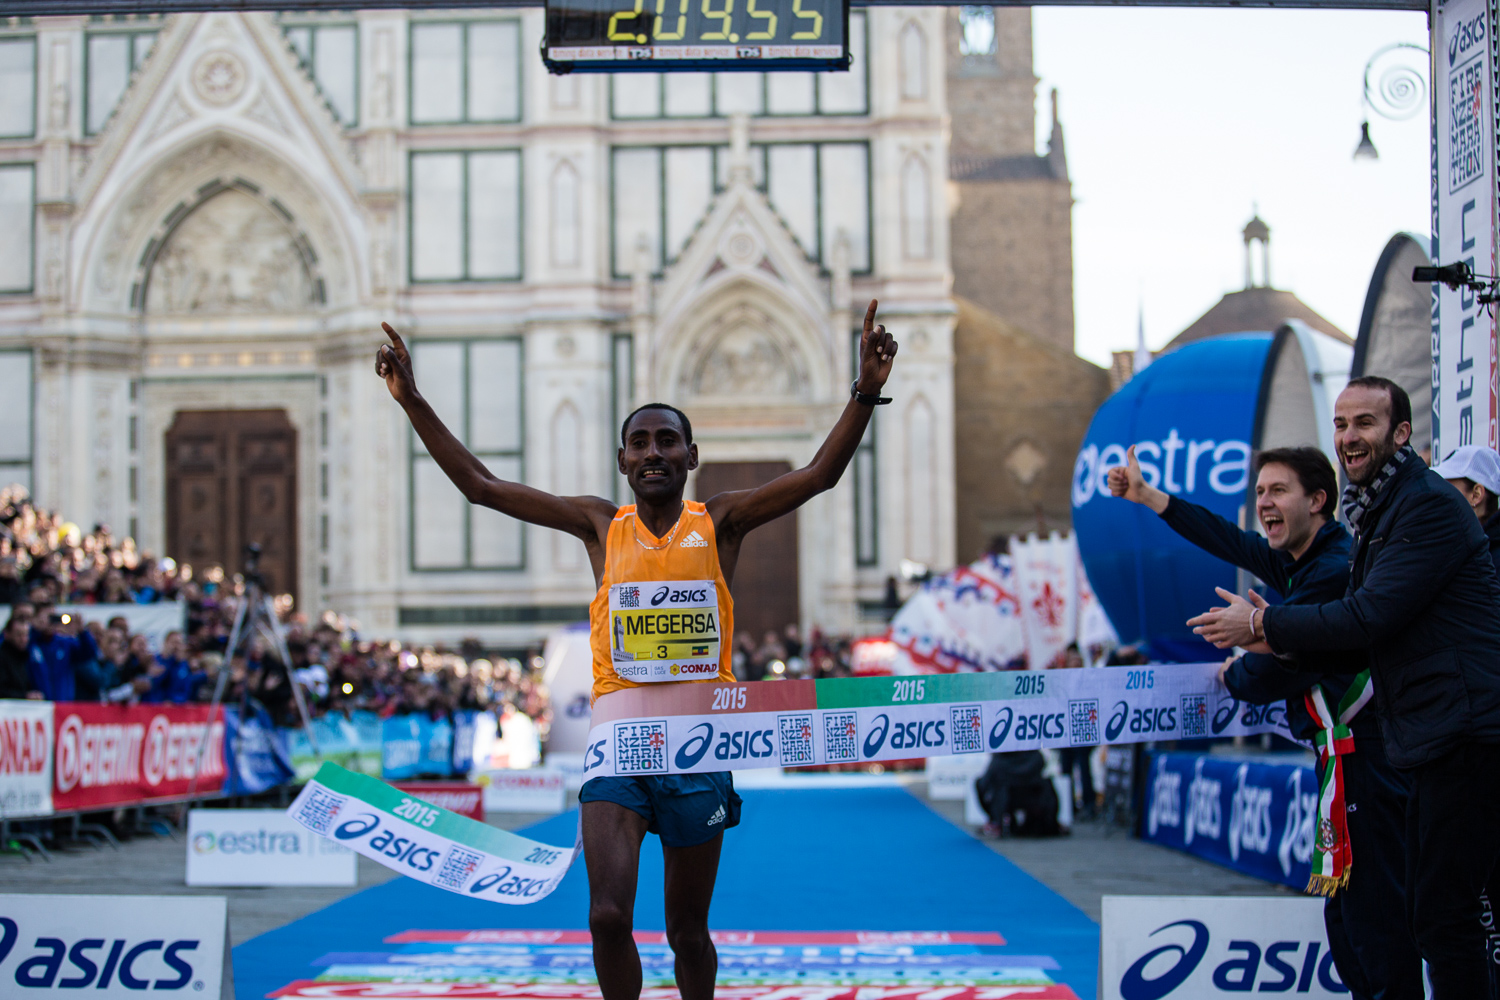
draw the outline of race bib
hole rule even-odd
[[[610,655],[618,677],[638,683],[647,683],[716,678],[720,670],[721,628],[715,581],[630,582],[611,585],[609,596]]]

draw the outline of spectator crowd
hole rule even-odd
[[[131,537],[117,538],[104,524],[86,532],[57,513],[35,507],[23,487],[0,488],[0,604],[10,605],[0,645],[0,698],[185,704],[210,701],[223,671],[228,671],[223,698],[230,705],[252,698],[264,706],[279,725],[299,724],[293,684],[301,686],[311,715],[371,710],[382,716],[425,713],[436,720],[460,709],[513,709],[532,717],[543,739],[552,714],[547,692],[538,675],[540,657],[490,658],[476,640],[465,640],[458,650],[363,638],[353,623],[330,611],[310,622],[285,594],[273,601],[286,638],[287,664],[265,634],[254,634],[226,664],[225,657],[236,614],[246,594],[246,580],[216,564],[202,569],[139,550]],[[101,621],[72,612],[65,606],[150,604],[175,600],[185,605],[184,629],[167,633],[157,649],[123,614]]]

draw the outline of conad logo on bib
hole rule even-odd
[[[721,638],[716,582],[700,580],[696,581],[646,581],[615,584],[609,588],[609,625],[611,656],[617,676],[640,683],[661,682],[715,677],[719,669]]]

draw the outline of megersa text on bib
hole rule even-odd
[[[716,583],[710,580],[629,582],[611,585],[609,596],[609,620],[611,657],[615,672],[620,678],[640,683],[666,682],[715,678],[719,672],[721,637]]]

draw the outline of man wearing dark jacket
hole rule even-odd
[[[1351,380],[1335,405],[1336,446],[1349,483],[1343,498],[1344,516],[1355,532],[1348,596],[1319,605],[1257,607],[1227,591],[1219,592],[1229,603],[1190,620],[1196,631],[1218,647],[1261,647],[1312,670],[1319,651],[1368,648],[1377,707],[1388,759],[1411,776],[1406,811],[1406,910],[1420,953],[1428,964],[1434,1000],[1470,1000],[1490,990],[1480,898],[1500,851],[1500,586],[1483,531],[1462,497],[1425,464],[1409,444],[1411,405],[1403,389],[1386,379],[1368,376]]]
[[[31,664],[34,655],[29,643],[30,637],[29,621],[23,617],[13,615],[6,624],[3,639],[0,643],[0,699],[23,699],[33,696],[40,697],[31,680]]]
[[[1491,559],[1500,575],[1500,453],[1482,445],[1466,445],[1454,450],[1433,471],[1458,490],[1478,518],[1486,534]],[[1486,952],[1491,965],[1492,997],[1500,1000],[1500,923],[1496,920],[1495,904],[1500,898],[1500,881],[1493,872],[1481,901],[1484,931],[1488,942]]]
[[[1333,519],[1338,480],[1324,453],[1311,447],[1268,450],[1256,455],[1256,510],[1267,536],[1244,530],[1207,509],[1161,491],[1144,481],[1132,447],[1127,453],[1127,465],[1109,470],[1110,493],[1153,509],[1176,532],[1210,554],[1253,573],[1289,605],[1317,604],[1341,598],[1347,590],[1351,539],[1345,527]],[[1374,712],[1358,712],[1351,719],[1356,751],[1341,758],[1353,865],[1348,882],[1329,897],[1324,910],[1329,945],[1341,979],[1357,1000],[1422,1000],[1421,960],[1404,917],[1404,802],[1408,793],[1407,780],[1387,762]],[[1294,670],[1269,654],[1250,652],[1228,663],[1220,676],[1234,698],[1259,705],[1285,700],[1288,724],[1294,736],[1311,743],[1319,727],[1306,706],[1305,694],[1318,683],[1328,703],[1336,706],[1367,663],[1366,650],[1323,653],[1314,660],[1321,673]],[[1320,756],[1319,779],[1325,766]]]

